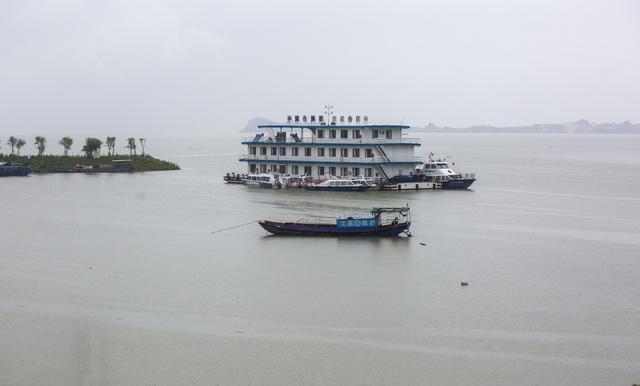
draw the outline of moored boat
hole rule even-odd
[[[280,188],[282,185],[279,175],[274,173],[248,173],[244,179],[244,183],[249,186],[254,186],[271,189],[276,188]]]
[[[460,173],[453,170],[446,159],[433,159],[431,154],[428,160],[417,165],[414,170],[410,175],[397,175],[387,180],[380,186],[381,190],[411,190],[434,189],[467,189],[475,182],[476,178],[475,173]]]
[[[409,206],[405,207],[393,208],[373,208],[367,216],[353,216],[336,218],[334,222],[309,222],[300,220],[296,222],[280,222],[267,220],[259,221],[259,224],[268,232],[277,235],[320,236],[377,237],[397,236],[401,234],[411,235],[409,230],[411,223]]]
[[[24,166],[20,164],[12,164],[8,162],[0,162],[0,177],[19,176],[26,176],[32,172],[31,168]]]
[[[78,164],[71,168],[67,167],[58,166],[54,166],[53,171],[55,173],[123,173],[130,172],[134,170],[133,161],[125,159],[126,160],[113,160],[107,165],[102,165],[98,164],[92,165],[82,165]]]
[[[327,191],[350,192],[361,192],[369,190],[370,186],[366,182],[365,180],[341,179],[330,179],[323,182],[316,184],[311,184],[304,187],[308,190],[313,191]]]

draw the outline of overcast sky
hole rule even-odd
[[[407,1],[403,0],[349,1],[251,1],[147,0],[56,1],[0,0],[0,134],[57,133],[160,135],[201,135],[240,131],[251,117],[264,117],[279,120],[290,114],[318,114],[330,102],[338,114],[368,114],[372,121],[446,125],[465,126],[476,124],[511,125],[566,122],[583,118],[597,122],[630,120],[640,122],[640,1],[508,1]]]

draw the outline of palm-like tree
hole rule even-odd
[[[38,156],[42,156],[44,152],[46,145],[46,138],[41,136],[36,136],[35,139],[34,143],[38,151]]]
[[[64,155],[67,156],[69,151],[73,144],[73,139],[70,137],[66,136],[62,138],[61,138],[59,142],[60,145],[63,146],[64,150]]]
[[[107,137],[106,140],[106,145],[108,149],[108,155],[111,156],[115,154],[115,149],[116,137]]]
[[[146,140],[147,142],[146,138],[139,138],[139,141],[141,145],[142,155],[143,157],[145,154],[145,150]]]
[[[20,138],[21,139],[17,139],[15,146],[17,150],[17,154],[19,157],[20,153],[20,149],[26,144],[25,140]]]
[[[92,158],[98,154],[101,147],[103,143],[100,139],[89,137],[91,138],[86,138],[85,144],[82,149],[82,152],[85,152],[87,158]]]
[[[130,153],[130,155],[136,155],[136,143],[135,138],[131,137],[130,137],[128,138],[127,139],[127,144],[126,148],[129,149]]]
[[[7,146],[8,144],[11,148],[11,155],[14,155],[15,153],[15,149],[17,145],[18,140],[16,137],[12,136],[11,136],[7,142]]]

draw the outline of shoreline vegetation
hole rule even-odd
[[[115,154],[108,156],[102,156],[91,158],[80,155],[55,155],[29,156],[4,154],[0,154],[0,162],[18,163],[31,168],[33,173],[53,173],[55,167],[72,168],[78,165],[90,166],[99,165],[109,165],[112,160],[131,160],[134,168],[131,172],[159,171],[174,170],[180,170],[180,167],[174,163],[153,157],[147,154],[143,155]]]
[[[54,173],[56,168],[63,168],[70,169],[77,166],[98,167],[108,166],[115,160],[131,160],[133,167],[133,172],[180,170],[179,166],[175,163],[159,159],[145,153],[146,138],[138,138],[142,154],[137,154],[137,140],[132,137],[126,139],[128,154],[116,154],[116,137],[107,137],[105,142],[99,139],[90,137],[86,139],[81,151],[83,154],[70,155],[69,152],[74,142],[72,138],[68,137],[61,138],[58,143],[63,149],[63,155],[44,154],[46,146],[46,138],[39,136],[34,137],[34,143],[38,155],[21,155],[20,150],[27,143],[24,139],[11,136],[6,143],[11,153],[4,153],[0,150],[0,162],[7,162],[30,167],[33,173]],[[100,154],[104,143],[108,154]]]

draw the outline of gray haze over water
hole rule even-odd
[[[42,175],[0,180],[0,348],[0,384],[442,384],[534,384],[629,385],[640,381],[640,196],[640,136],[627,135],[423,134],[421,153],[429,151],[452,156],[458,170],[478,172],[479,180],[470,191],[389,192],[338,194],[292,190],[274,191],[222,184],[223,172],[242,169],[236,155],[244,150],[238,138],[150,139],[155,154],[179,163],[183,171],[111,175]],[[210,231],[260,218],[292,219],[361,212],[373,206],[408,204],[412,207],[414,239],[321,239],[269,237],[255,224],[214,235]]]
[[[146,136],[204,135],[241,130],[247,120],[255,116],[281,120],[288,114],[320,114],[325,103],[335,104],[337,113],[368,115],[375,121],[423,126],[429,122],[454,127],[477,125],[509,126],[569,122],[582,118],[597,122],[640,121],[640,49],[640,2],[631,0],[568,1],[410,1],[406,0],[356,1],[275,0],[268,1],[44,0],[31,1],[5,0],[0,3],[0,135],[47,135],[53,133],[89,135]]]

